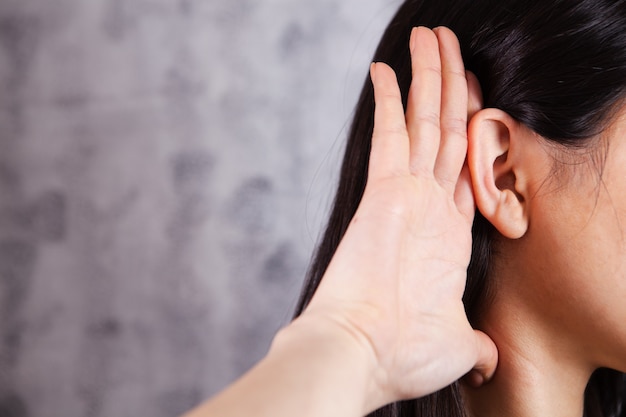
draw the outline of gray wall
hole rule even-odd
[[[173,416],[217,391],[265,354],[274,332],[289,320],[311,252],[326,214],[344,139],[344,123],[348,120],[380,32],[400,2],[394,0],[2,0],[0,12],[0,417]]]

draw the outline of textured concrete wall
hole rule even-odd
[[[348,120],[380,31],[400,2],[394,0],[54,0],[2,0],[0,12],[0,417],[173,416],[220,389],[264,355],[274,332],[289,319],[330,196],[343,142],[343,124]]]

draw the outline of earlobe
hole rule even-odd
[[[506,113],[497,109],[484,109],[473,115],[468,128],[468,162],[471,174],[477,207],[486,219],[492,223],[505,238],[514,239],[522,237],[528,229],[528,221],[524,180],[518,174],[520,168],[517,148],[520,140],[520,136],[526,134],[517,122]]]

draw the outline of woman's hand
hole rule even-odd
[[[457,37],[447,28],[434,29],[418,28],[413,30],[410,43],[413,66],[413,77],[406,114],[403,109],[398,85],[393,70],[385,64],[373,64],[371,70],[376,102],[375,123],[367,184],[362,201],[315,295],[300,321],[323,323],[330,328],[339,328],[370,354],[373,376],[366,408],[373,409],[393,401],[426,395],[446,386],[473,369],[470,381],[478,386],[493,375],[497,362],[497,349],[489,337],[469,326],[462,301],[471,249],[471,229],[475,208],[470,178],[465,162],[467,147],[467,117],[481,108],[480,87],[470,73],[466,77]]]

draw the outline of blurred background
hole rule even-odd
[[[331,200],[345,136],[345,129],[382,30],[401,2],[391,0],[1,0],[0,11],[0,417],[175,416],[220,390],[264,355],[276,330],[289,321],[304,275]]]

